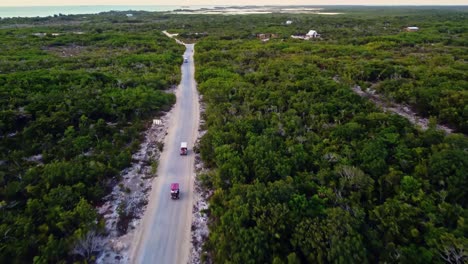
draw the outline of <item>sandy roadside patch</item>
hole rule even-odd
[[[99,253],[95,263],[129,263],[129,251],[136,230],[146,209],[153,180],[157,177],[154,166],[158,161],[161,153],[160,148],[168,129],[168,122],[172,114],[172,110],[159,117],[155,118],[161,120],[161,124],[152,123],[149,129],[144,132],[144,139],[140,146],[140,150],[131,156],[133,161],[131,166],[121,172],[121,181],[116,182],[111,193],[105,197],[105,203],[101,206],[97,208],[98,212],[105,220],[105,225],[106,235],[99,238],[98,249]],[[174,92],[175,88],[174,86],[168,92]],[[126,232],[122,232],[122,228],[126,226]],[[123,213],[126,217],[122,218]]]

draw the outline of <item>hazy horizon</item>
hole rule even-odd
[[[261,6],[268,5],[276,5],[280,6],[295,5],[319,5],[323,6],[332,5],[355,5],[372,6],[376,5],[393,6],[445,6],[468,5],[467,0],[453,0],[449,2],[441,0],[416,0],[408,1],[376,0],[369,1],[357,0],[341,0],[321,1],[315,0],[311,1],[297,0],[292,0],[285,4],[283,0],[240,0],[235,2],[222,0],[215,1],[199,0],[195,0],[191,1],[187,0],[164,0],[160,1],[144,0],[137,0],[133,1],[125,0],[83,0],[79,1],[73,0],[1,0],[0,7],[17,7],[40,6],[105,6],[112,5],[116,6],[120,5],[129,6],[175,6],[179,5],[184,6],[213,5],[243,6],[250,5],[257,5]]]

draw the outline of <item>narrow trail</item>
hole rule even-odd
[[[409,120],[413,124],[419,126],[424,130],[427,130],[429,127],[429,119],[418,116],[415,112],[411,110],[409,106],[397,104],[392,102],[390,103],[386,102],[380,98],[380,96],[372,92],[366,92],[362,90],[360,86],[357,85],[351,88],[354,92],[362,97],[365,97],[372,101],[375,104],[379,106],[386,112],[391,112],[399,115]],[[437,129],[441,130],[448,134],[454,133],[452,128],[442,125],[437,124]]]
[[[192,149],[198,136],[199,120],[199,103],[194,74],[195,69],[193,60],[194,44],[186,44],[180,41],[176,40],[178,44],[182,44],[187,48],[183,56],[188,59],[181,67],[182,74],[181,82],[176,91],[177,101],[172,110],[172,114],[169,124],[168,134],[165,139],[163,151],[160,158],[156,178],[153,183],[148,205],[141,224],[138,229],[134,238],[130,252],[130,263],[137,263],[180,264],[188,262],[191,244],[190,240],[192,217],[193,193],[195,173],[194,169],[195,155]],[[170,185],[173,181],[180,184],[180,200],[174,200],[170,199]],[[179,148],[182,141],[188,142],[188,156],[179,156]],[[163,33],[170,37],[174,36],[164,31]]]

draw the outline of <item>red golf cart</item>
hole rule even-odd
[[[179,184],[177,183],[171,183],[171,198],[174,199],[179,199],[179,195],[180,191],[179,188]]]

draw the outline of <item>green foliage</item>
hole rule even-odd
[[[179,82],[182,48],[158,31],[144,25],[139,28],[106,24],[104,15],[99,23],[90,23],[79,28],[72,25],[54,24],[42,27],[12,28],[7,27],[0,29],[0,154],[0,232],[2,236],[0,251],[0,263],[68,263],[85,260],[71,254],[71,248],[90,230],[102,231],[97,224],[101,220],[94,208],[108,192],[111,178],[119,176],[119,171],[130,165],[132,153],[138,148],[140,134],[146,122],[159,111],[167,110],[175,101],[175,96],[162,90]],[[122,213],[121,229],[126,229],[127,214]],[[48,36],[42,37],[31,35],[38,32],[47,32]],[[63,18],[37,19],[46,23]],[[52,32],[59,32],[59,36],[51,36]],[[35,19],[30,19],[25,23],[34,23]]]
[[[432,263],[466,261],[466,233],[467,140],[465,135],[446,135],[432,128],[422,132],[400,117],[383,113],[348,89],[354,84],[373,89],[390,99],[407,104],[422,115],[446,124],[465,134],[468,128],[466,47],[468,35],[466,7],[328,7],[326,11],[344,13],[336,16],[301,14],[275,14],[242,16],[170,15],[135,11],[137,19],[128,20],[124,13],[112,12],[96,15],[0,20],[0,201],[1,210],[0,233],[3,237],[0,249],[0,262],[59,263],[70,260],[65,257],[75,241],[94,228],[96,216],[92,208],[104,196],[106,181],[128,165],[146,117],[173,104],[175,97],[159,91],[178,82],[181,48],[158,32],[164,29],[178,33],[187,41],[196,40],[197,81],[207,107],[204,117],[208,131],[200,142],[199,150],[203,161],[214,170],[201,176],[204,185],[215,190],[210,205],[211,229],[207,250],[215,263]],[[292,40],[289,35],[305,33],[310,29],[318,30],[322,38],[310,41]],[[258,33],[274,33],[279,36],[265,43],[255,38]],[[125,230],[127,213],[122,205],[120,227]],[[419,26],[419,32],[403,32],[406,26]],[[33,161],[36,154],[42,154],[42,164]],[[32,36],[38,32],[50,33],[44,37]]]
[[[200,177],[205,185],[215,190],[210,202],[211,230],[207,248],[216,263],[439,263],[459,257],[467,242],[465,229],[461,228],[466,218],[467,154],[467,140],[465,135],[455,134],[447,136],[433,128],[422,132],[400,116],[384,113],[351,91],[350,86],[356,84],[372,88],[394,100],[408,103],[423,115],[430,115],[465,132],[463,112],[466,107],[466,48],[462,39],[467,37],[466,11],[430,10],[410,10],[382,9],[382,15],[372,14],[351,8],[348,15],[340,16],[283,15],[222,17],[217,25],[203,25],[209,36],[199,39],[196,46],[197,80],[207,108],[204,116],[208,131],[201,140],[199,148],[203,160],[213,171]],[[289,35],[308,29],[312,26],[322,34],[322,39],[308,42],[288,39]],[[264,43],[255,38],[255,33],[278,33],[280,37]],[[178,29],[182,32],[193,30],[212,17],[195,18],[190,29]],[[403,28],[410,25],[420,25],[420,32],[403,32]],[[290,27],[281,23],[288,19],[295,21]],[[220,28],[223,22],[232,26]]]

